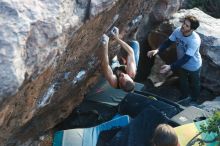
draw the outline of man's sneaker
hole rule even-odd
[[[200,104],[196,103],[198,102],[192,101],[188,104],[191,106],[198,106]]]
[[[130,29],[135,28],[139,26],[141,21],[143,17],[144,16],[140,15],[136,17],[129,23],[129,27],[132,28]]]
[[[180,104],[184,106],[188,106],[192,99],[191,97],[187,97],[185,98],[180,100],[176,103]]]

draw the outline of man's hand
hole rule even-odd
[[[101,41],[102,45],[107,45],[109,41],[109,37],[105,34],[103,34],[100,41]]]
[[[171,69],[170,65],[165,65],[161,66],[161,68],[160,73],[164,74],[169,72]]]
[[[150,58],[154,56],[158,53],[159,50],[157,48],[156,50],[152,50],[147,52],[147,56]]]
[[[114,38],[117,38],[115,39],[119,38],[119,29],[117,27],[113,27],[111,31],[111,35],[112,34]]]

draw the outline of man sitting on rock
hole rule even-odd
[[[130,46],[125,42],[119,38],[119,29],[115,27],[114,27],[111,32],[111,33],[115,39],[127,53],[127,56],[122,59],[124,64],[123,65],[119,64],[119,61],[114,61],[112,65],[112,67],[111,68],[109,64],[108,49],[109,37],[105,34],[103,35],[101,39],[102,49],[100,53],[101,53],[102,57],[101,67],[104,75],[106,79],[112,87],[119,89],[123,89],[124,91],[129,92],[133,91],[135,85],[133,80],[135,77],[137,68],[137,64],[139,59],[139,43],[136,41],[131,41],[131,46]]]

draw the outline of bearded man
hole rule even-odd
[[[200,70],[202,63],[202,59],[199,50],[201,42],[201,40],[199,36],[195,31],[199,26],[199,22],[197,18],[193,16],[190,15],[185,17],[182,26],[175,29],[171,35],[170,35],[168,40],[163,43],[158,49],[149,51],[146,55],[151,58],[153,56],[157,54],[161,54],[164,50],[170,46],[171,44],[176,43],[177,53],[177,58],[176,62],[173,63],[168,65],[167,64],[162,66],[161,67],[160,73],[164,74],[170,71],[179,70],[180,88],[182,95],[181,99],[183,99],[189,97],[193,100],[192,101],[196,102],[199,96],[200,92]]]

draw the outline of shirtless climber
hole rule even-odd
[[[112,87],[119,89],[123,89],[124,91],[129,92],[133,91],[134,89],[135,84],[133,80],[135,77],[137,68],[137,64],[139,59],[139,53],[140,49],[139,44],[137,41],[132,41],[130,42],[131,46],[130,46],[125,42],[119,38],[119,29],[116,27],[114,27],[111,32],[111,33],[117,42],[121,45],[122,49],[126,51],[127,55],[125,58],[123,58],[125,64],[121,65],[118,61],[113,63],[112,68],[109,64],[108,49],[109,37],[105,34],[104,33],[101,39],[102,48],[101,52],[100,52],[102,56],[101,59],[102,60],[101,65],[102,70],[104,75],[106,79]]]

